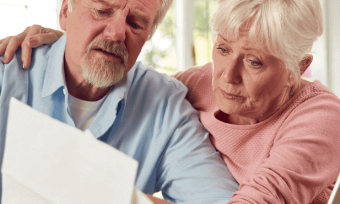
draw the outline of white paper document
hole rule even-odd
[[[134,188],[134,183],[138,166],[138,162],[132,159],[121,152],[106,144],[94,138],[89,131],[85,132],[69,126],[63,123],[43,114],[20,102],[12,98],[10,104],[5,150],[2,168],[3,185],[2,204],[31,204],[47,203],[60,204],[91,204],[98,203],[103,204],[107,203],[114,204],[129,204],[136,195]],[[137,203],[150,203],[152,202],[139,191],[137,198]]]

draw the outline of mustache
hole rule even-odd
[[[99,50],[116,56],[122,59],[122,63],[127,64],[128,58],[128,52],[126,47],[124,43],[120,42],[105,40],[100,38],[96,38],[88,45],[86,51],[85,50],[85,55],[89,53],[92,50]]]

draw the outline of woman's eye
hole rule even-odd
[[[262,63],[260,62],[255,61],[251,60],[247,60],[250,62],[251,66],[258,67],[262,65]]]
[[[226,54],[229,52],[225,49],[219,47],[219,48],[216,49],[220,50],[221,53]]]

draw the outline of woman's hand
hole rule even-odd
[[[32,27],[28,27],[21,33],[15,36],[11,36],[0,40],[0,55],[4,55],[3,62],[5,64],[9,63],[12,59],[14,54],[21,44],[22,50],[22,55],[23,69],[27,69],[30,65],[31,61],[32,48],[38,47],[44,44],[51,44],[58,40],[63,34],[63,32],[56,30],[51,29],[42,27],[39,25],[33,25]]]

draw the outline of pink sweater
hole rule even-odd
[[[329,197],[340,171],[340,100],[318,81],[308,84],[292,97],[284,106],[268,119],[253,125],[233,125],[219,121],[214,117],[214,113],[219,110],[212,90],[212,72],[211,63],[201,67],[195,67],[181,73],[176,74],[175,77],[184,83],[189,89],[187,98],[200,113],[201,122],[211,134],[211,140],[240,186],[238,191],[234,193],[232,199],[227,203],[268,203],[325,204]]]

